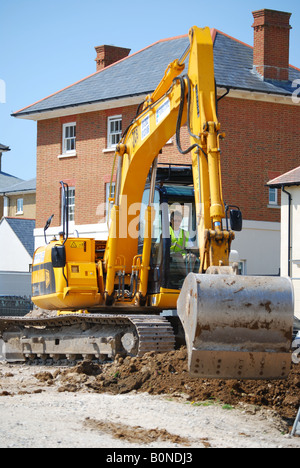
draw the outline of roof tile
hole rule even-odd
[[[35,227],[35,220],[30,219],[18,218],[12,218],[6,217],[8,218],[2,218],[6,220],[17,236],[32,258],[34,251],[34,238],[33,231]]]

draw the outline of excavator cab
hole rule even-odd
[[[184,280],[189,273],[199,271],[199,251],[196,226],[196,220],[195,201],[191,166],[171,166],[158,168],[153,205],[155,214],[153,225],[152,240],[148,286],[148,295],[158,294],[161,289],[179,291],[182,287]],[[143,197],[139,229],[139,254],[143,251],[145,211],[149,197],[150,186],[146,185]]]

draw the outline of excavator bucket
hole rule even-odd
[[[178,314],[184,327],[188,352],[188,362],[190,374],[194,377],[205,378],[232,379],[285,379],[289,373],[291,365],[291,347],[294,313],[292,284],[290,279],[281,277],[261,277],[239,276],[223,274],[196,274],[190,273],[186,278],[177,303]]]

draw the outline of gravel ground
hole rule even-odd
[[[151,395],[134,391],[124,394],[94,393],[86,384],[74,392],[63,390],[62,374],[54,380],[44,378],[53,368],[21,365],[10,365],[0,361],[0,447],[33,448],[70,448],[89,447],[122,449],[127,448],[217,448],[300,448],[300,437],[290,437],[282,420],[274,410],[241,404],[234,408],[220,403],[206,404],[186,400],[183,395]],[[95,376],[88,376],[90,382]]]

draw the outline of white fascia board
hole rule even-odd
[[[15,115],[16,118],[38,121],[41,120],[45,120],[59,117],[68,116],[85,113],[110,109],[121,107],[127,107],[133,105],[137,105],[144,101],[148,94],[143,94],[136,96],[130,96],[118,99],[114,99],[105,101],[74,106],[38,112],[30,114],[25,114]],[[286,96],[274,94],[269,94],[261,92],[248,90],[230,89],[229,93],[227,96],[232,98],[250,100],[289,105],[296,105],[291,95]],[[217,94],[220,98],[227,90],[226,88],[217,88]]]
[[[2,192],[0,192],[0,196],[17,196],[22,195],[24,196],[28,194],[35,194],[36,192],[36,190],[34,189],[30,190],[16,191],[10,191],[6,192],[5,190]]]
[[[253,91],[234,89],[230,89],[229,94],[225,97],[229,97],[239,99],[251,100],[263,102],[267,102],[280,104],[291,105],[297,105],[293,100],[291,95],[283,96],[285,95],[272,94],[262,93],[264,92]],[[227,91],[226,88],[217,88],[217,94],[220,98]]]
[[[67,116],[75,115],[85,113],[117,108],[122,107],[128,107],[134,105],[138,105],[145,100],[147,94],[141,94],[141,95],[109,100],[105,101],[74,106],[56,109],[51,110],[43,112],[44,111],[25,115],[26,114],[16,115],[14,116],[17,118],[38,121]]]

